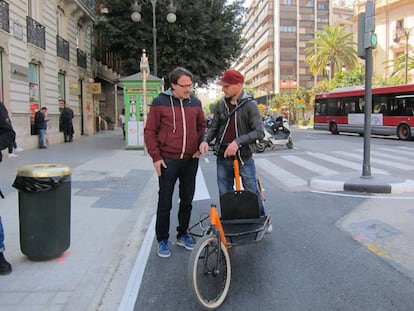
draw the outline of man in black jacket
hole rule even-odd
[[[225,94],[225,98],[218,102],[215,108],[212,122],[200,145],[200,153],[205,155],[208,151],[208,145],[214,138],[216,142],[215,153],[217,156],[217,179],[220,197],[225,193],[233,190],[234,180],[233,157],[237,157],[240,163],[240,173],[242,180],[244,189],[257,194],[262,215],[266,215],[257,183],[255,163],[252,155],[256,140],[261,140],[264,136],[264,128],[263,121],[257,106],[257,103],[250,94],[248,94],[243,90],[244,80],[244,76],[236,70],[230,69],[225,72],[218,84],[222,86],[222,90]],[[272,229],[270,224],[266,231],[270,233]]]
[[[15,139],[15,133],[11,124],[8,114],[7,110],[3,102],[0,102],[0,162],[2,161],[2,157],[1,150],[5,149],[13,143]],[[10,264],[5,260],[3,253],[5,249],[4,242],[4,233],[2,224],[0,216],[0,275],[4,275],[8,274],[12,272],[12,268]],[[2,194],[0,190],[0,194],[2,197]]]
[[[68,107],[66,103],[64,103],[64,107],[61,112],[60,117],[60,129],[63,133],[64,137],[64,142],[72,142],[73,140],[73,136],[74,132],[73,123],[72,121],[74,117],[74,113],[72,109]]]

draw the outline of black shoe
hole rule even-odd
[[[6,261],[2,252],[0,252],[0,275],[7,275],[11,273],[12,271],[12,267],[10,263]]]
[[[41,146],[38,148],[43,149],[47,149],[47,147],[45,146]]]

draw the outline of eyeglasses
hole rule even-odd
[[[192,88],[193,86],[193,84],[183,85],[177,83],[176,85],[180,87],[181,88]]]

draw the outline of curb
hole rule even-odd
[[[308,183],[309,187],[316,190],[334,192],[352,192],[365,193],[398,194],[410,192],[414,192],[414,181],[390,175],[380,175],[380,174],[370,177],[363,177],[354,173],[352,174],[343,174],[311,178]]]

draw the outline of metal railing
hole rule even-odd
[[[9,15],[9,4],[6,2],[2,0],[0,0],[0,29],[6,31],[6,32],[10,32]]]
[[[57,49],[57,56],[64,59],[68,61],[70,60],[69,46],[69,42],[64,39],[58,35],[56,35]]]
[[[87,56],[86,52],[82,51],[81,49],[77,48],[77,65],[82,68],[87,69]]]
[[[45,26],[39,23],[35,20],[28,16],[26,17],[27,25],[27,42],[45,50],[46,49],[45,30]]]

